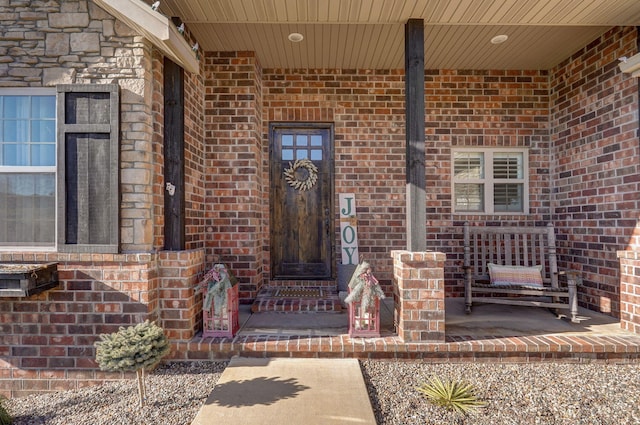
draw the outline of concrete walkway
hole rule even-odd
[[[343,424],[357,424],[376,425],[375,418],[366,389],[358,361],[354,359],[249,358],[234,357],[225,370],[205,403],[191,425],[290,424],[318,425]]]

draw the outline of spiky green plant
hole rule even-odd
[[[160,327],[148,321],[126,328],[120,327],[119,331],[111,334],[100,334],[100,341],[96,342],[96,360],[102,370],[124,372],[135,371],[137,375],[140,406],[144,406],[146,395],[146,389],[144,381],[145,368],[151,368],[158,364],[161,360],[170,350],[170,342]]]
[[[469,383],[458,381],[448,380],[444,381],[437,377],[432,377],[428,383],[424,383],[416,389],[421,393],[431,402],[436,405],[441,406],[449,410],[465,414],[485,405],[485,403],[478,400],[473,386]]]
[[[11,416],[3,405],[4,399],[1,395],[0,397],[0,425],[11,425],[13,421]]]

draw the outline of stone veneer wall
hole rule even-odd
[[[560,266],[581,271],[584,281],[584,287],[579,288],[579,303],[585,307],[617,317],[621,316],[621,301],[627,306],[622,309],[623,315],[634,314],[627,300],[621,300],[620,265],[615,252],[623,250],[640,252],[640,156],[638,110],[638,79],[620,72],[618,57],[632,56],[638,52],[636,28],[628,27],[611,29],[550,71],[550,102],[552,133],[552,144],[553,220],[560,235],[558,241]]]
[[[91,2],[70,0],[62,2],[31,2],[30,7],[10,6],[0,2],[0,27],[3,31],[3,42],[0,48],[0,87],[53,87],[57,84],[99,84],[116,83],[120,85],[121,111],[121,236],[122,250],[128,253],[152,250],[153,238],[152,204],[153,158],[151,146],[152,123],[151,104],[151,45]]]

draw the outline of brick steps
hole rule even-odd
[[[397,336],[384,332],[381,338],[351,338],[347,334],[330,336],[272,335],[239,335],[233,338],[204,338],[197,336],[191,341],[175,342],[170,359],[175,360],[227,360],[235,355],[251,357],[297,357],[383,359],[416,359],[439,362],[508,362],[521,363],[546,361],[559,362],[573,362],[635,363],[640,361],[640,336],[556,336],[545,335],[520,337],[516,336],[509,337],[489,335],[450,336],[442,343],[405,343]]]
[[[342,313],[343,309],[335,284],[332,286],[285,286],[283,285],[263,287],[259,292],[251,307],[252,313],[267,312],[303,313],[322,312]]]

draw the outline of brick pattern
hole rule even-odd
[[[260,357],[330,358],[417,360],[436,362],[504,362],[519,363],[549,361],[578,363],[582,362],[631,363],[640,361],[640,336],[593,336],[589,337],[554,335],[499,337],[492,335],[451,337],[441,342],[423,343],[406,343],[398,336],[383,336],[379,338],[352,338],[345,334],[337,336],[289,336],[281,335],[259,336],[237,336],[233,338],[197,338],[189,342],[177,342],[172,352],[172,359],[185,361],[198,360],[225,360],[235,356]]]
[[[310,286],[304,288],[315,294],[307,296],[302,295],[292,296],[283,296],[278,294],[279,286],[263,286],[257,295],[251,307],[251,312],[293,312],[297,313],[304,312],[338,312],[342,311],[342,306],[341,301],[335,288],[335,282],[332,287],[326,287],[323,289],[319,286],[314,287]],[[300,288],[300,286],[293,285],[290,287]],[[302,289],[300,294],[304,294],[304,289]]]
[[[463,258],[462,245],[462,225],[466,220],[477,225],[533,225],[550,220],[548,103],[549,99],[548,74],[544,71],[500,70],[426,70],[425,74],[427,207],[427,248],[447,254],[445,274],[447,296],[464,296],[464,289],[462,267]],[[451,147],[524,147],[529,148],[529,173],[530,215],[507,214],[493,215],[454,214],[452,204]]]
[[[153,130],[151,142],[152,146],[153,166],[152,170],[153,176],[152,195],[153,239],[153,245],[154,249],[160,250],[164,248],[164,201],[165,192],[164,169],[164,75],[164,60],[160,51],[154,48],[152,60],[152,114]]]
[[[184,103],[184,124],[185,130],[184,135],[185,187],[184,191],[185,203],[185,250],[204,248],[204,236],[206,229],[204,215],[205,208],[204,169],[204,154],[202,141],[204,112],[204,89],[202,77],[185,72],[184,77],[185,92]],[[153,183],[151,188],[153,196],[152,210],[153,222],[153,247],[157,250],[162,250],[164,246],[164,228],[165,222],[164,199],[166,192],[164,174],[164,85],[163,66],[164,58],[159,50],[153,48],[152,75],[152,111],[153,119],[152,152],[153,159],[152,168]]]
[[[103,374],[96,371],[94,342],[98,339],[98,334],[116,332],[119,327],[158,319],[159,305],[156,271],[153,254],[70,254],[48,253],[20,254],[0,253],[0,261],[58,262],[60,286],[35,296],[27,298],[9,298],[0,300],[0,394],[15,390],[14,396],[28,391],[78,388],[80,380],[94,381],[121,376],[120,374]]]
[[[394,264],[394,321],[398,336],[405,343],[427,342],[443,342],[445,338],[445,296],[444,273],[445,255],[441,253],[426,252],[392,251],[391,254]]]
[[[185,71],[184,75],[185,95],[184,103],[185,137],[185,207],[186,212],[185,225],[185,249],[190,250],[203,248],[205,244],[204,236],[206,233],[207,223],[205,218],[207,209],[211,207],[206,202],[205,178],[208,172],[204,166],[205,157],[203,137],[204,131],[204,110],[205,106],[204,99],[205,94],[204,79],[202,75],[194,75]]]
[[[559,257],[561,267],[580,270],[585,286],[579,289],[579,303],[585,307],[617,317],[621,315],[621,293],[619,264],[616,258],[616,251],[625,250],[640,251],[640,224],[638,220],[640,208],[640,148],[638,144],[638,79],[621,73],[618,67],[618,57],[633,55],[638,52],[636,28],[628,27],[611,29],[556,67],[550,73],[552,143],[553,219],[559,234]]]
[[[447,294],[462,296],[463,290],[460,267],[462,263],[461,224],[468,219],[480,224],[511,223],[528,225],[549,219],[549,185],[548,74],[543,71],[477,71],[427,70],[425,81],[426,106],[428,247],[446,253],[448,257],[446,272]],[[262,132],[267,156],[269,121],[329,121],[335,123],[335,195],[344,192],[356,193],[358,216],[358,235],[361,255],[376,267],[376,273],[387,293],[392,293],[392,261],[388,254],[392,250],[406,248],[405,225],[405,190],[404,70],[302,70],[266,69],[263,73],[265,125]],[[508,215],[492,216],[488,221],[486,216],[452,215],[450,163],[451,146],[497,146],[530,147],[531,214],[527,216]],[[339,246],[338,214],[336,210],[335,244]]]
[[[620,263],[620,302],[621,306],[620,319],[621,328],[635,333],[640,335],[640,252],[624,251],[619,251],[618,256]]]
[[[205,238],[207,250],[206,263],[212,264],[218,261],[224,262],[239,280],[240,301],[248,302],[254,298],[263,282],[263,267],[262,252],[269,232],[263,228],[265,211],[263,193],[268,193],[262,171],[265,159],[262,155],[262,141],[259,136],[261,123],[260,94],[261,68],[252,52],[223,52],[219,53],[207,53],[204,59],[204,89],[205,121],[204,132],[205,154],[205,224]]]
[[[338,193],[355,193],[357,206],[359,251],[361,258],[366,258],[374,267],[374,273],[387,293],[391,294],[392,262],[388,255],[389,250],[406,248],[404,223],[405,217],[404,70],[352,70],[318,69],[305,70],[265,69],[263,73],[263,114],[265,118],[262,135],[264,145],[265,165],[268,158],[268,123],[274,121],[311,121],[334,122],[334,180],[335,194],[334,205],[338,205]],[[336,207],[334,214],[335,247],[340,247],[339,226],[339,213]],[[268,188],[263,202],[268,205]],[[269,266],[268,256],[265,260],[265,269]]]
[[[203,300],[202,295],[196,293],[196,287],[203,275],[204,255],[204,249],[183,251],[163,251],[158,254],[159,284],[159,308],[158,315],[160,319],[160,324],[169,338],[176,340],[190,340],[198,330],[202,330],[202,310]]]

